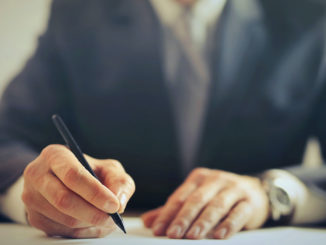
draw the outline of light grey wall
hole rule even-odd
[[[47,23],[49,8],[51,0],[0,0],[0,94],[5,86],[13,77],[16,74],[21,70],[27,59],[31,56],[35,49],[37,42],[37,38],[44,29]]]

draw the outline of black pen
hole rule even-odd
[[[56,127],[59,132],[67,145],[79,161],[94,177],[98,179],[96,175],[92,169],[83,155],[83,154],[80,148],[77,143],[72,136],[69,130],[65,124],[60,116],[56,114],[52,116],[52,120]],[[127,233],[126,232],[121,216],[117,213],[112,213],[114,214],[109,214],[117,226],[125,233]]]

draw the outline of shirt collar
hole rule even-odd
[[[227,0],[197,0],[191,8],[191,14],[194,18],[199,19],[207,24],[210,24],[216,20],[220,14]],[[174,0],[150,0],[155,10],[159,17],[159,18],[163,25],[170,26],[174,24],[177,19],[183,12],[185,7],[181,5],[181,4]]]

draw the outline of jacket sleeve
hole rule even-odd
[[[322,61],[320,65],[318,75],[317,73],[317,78],[320,85],[320,97],[316,103],[316,110],[313,114],[312,120],[313,130],[312,135],[318,139],[320,143],[323,160],[325,161],[326,157],[326,39],[322,42],[324,43],[323,56]],[[318,185],[321,189],[325,190],[325,196],[326,194],[326,167],[325,162],[322,166],[314,168],[308,169],[301,168],[294,169],[294,173],[306,183],[314,183]],[[323,36],[326,36],[326,31]]]
[[[318,223],[324,225],[326,221],[326,164],[319,165],[321,166],[308,167],[300,165],[284,168],[289,176],[287,177],[288,191],[296,194],[297,204],[294,216],[292,219],[291,224],[311,224]],[[321,58],[316,76],[317,81],[316,92],[316,96],[312,98],[313,102],[312,110],[308,112],[310,115],[308,122],[308,134],[318,139],[320,143],[324,162],[326,158],[326,51],[326,33],[323,27],[320,44],[321,44],[320,49]]]
[[[63,69],[61,67],[60,54],[55,35],[59,28],[55,23],[56,15],[55,6],[52,6],[52,11],[47,30],[43,36],[39,39],[38,47],[34,55],[26,64],[22,71],[13,79],[4,92],[0,104],[0,193],[4,191],[21,176],[26,165],[34,159],[39,153],[43,147],[51,143],[55,143],[57,137],[51,121],[51,115],[54,113],[67,114],[68,101],[67,99],[68,89],[65,85]]]
[[[309,125],[309,136],[316,137],[320,144],[321,148],[322,156],[325,162],[326,156],[326,17],[325,15],[321,21],[320,28],[319,42],[320,48],[319,56],[320,55],[318,67],[316,75],[316,79],[315,88],[317,97],[313,98],[314,102],[312,111],[308,113],[311,115]],[[326,183],[326,165],[324,164],[320,166],[311,168],[309,167],[303,167],[299,166],[288,169],[291,172],[305,183],[309,185],[314,184],[318,185],[322,189],[324,189],[326,195],[326,185],[322,183]]]

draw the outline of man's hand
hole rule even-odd
[[[152,229],[154,234],[158,236],[166,235],[171,238],[177,238],[200,239],[205,237],[209,234],[217,239],[224,239],[243,229],[252,229],[260,227],[264,224],[268,217],[268,213],[269,205],[267,196],[259,180],[253,177],[237,175],[227,172],[202,168],[198,168],[193,171],[186,180],[168,199],[164,206],[146,213],[142,217],[145,226]]]
[[[99,160],[86,156],[89,163],[99,179],[94,178],[81,164],[69,149],[61,145],[50,145],[44,149],[38,157],[25,168],[24,175],[24,187],[22,198],[25,204],[28,220],[31,225],[42,230],[49,236],[60,236],[76,238],[102,237],[112,232],[116,226],[107,213],[123,212],[129,199],[135,191],[135,185],[133,180],[124,170],[120,163],[115,160]]]

